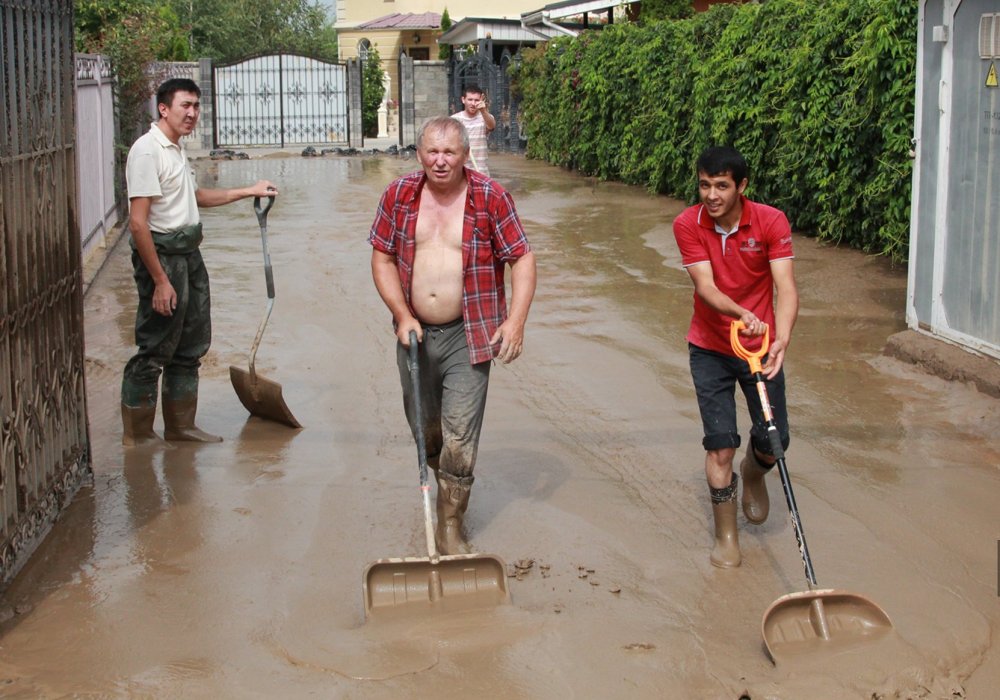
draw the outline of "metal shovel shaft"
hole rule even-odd
[[[260,197],[255,197],[253,206],[259,222],[263,252],[267,298],[265,314],[260,323],[250,350],[249,363],[249,372],[234,366],[230,366],[230,379],[239,399],[250,414],[281,423],[293,428],[301,428],[300,424],[291,412],[284,401],[280,384],[258,376],[255,370],[255,358],[274,305],[275,293],[272,268],[267,237],[267,214],[274,202],[275,197],[267,197],[267,205],[262,207]]]

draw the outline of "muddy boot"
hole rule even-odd
[[[715,531],[715,543],[711,556],[711,562],[714,566],[722,568],[731,568],[741,566],[741,554],[739,546],[737,524],[737,510],[736,497],[738,476],[733,474],[730,486],[720,489],[710,488],[714,519]]]
[[[438,550],[442,554],[467,554],[472,551],[463,534],[463,522],[471,491],[472,477],[456,477],[437,471],[438,490],[437,495],[437,526],[435,537]]]
[[[156,410],[156,405],[150,406],[131,407],[122,403],[121,408],[123,428],[122,444],[129,447],[136,446],[165,445],[164,440],[154,432],[153,426]]]
[[[748,445],[746,455],[740,464],[740,473],[743,479],[742,506],[743,511],[748,521],[755,524],[760,524],[766,521],[769,513],[769,498],[764,477],[771,468],[762,464],[756,456],[752,443]]]
[[[163,411],[165,427],[164,438],[170,441],[213,442],[222,442],[222,438],[205,432],[196,427],[194,423],[197,406],[197,397],[181,400],[163,398]]]

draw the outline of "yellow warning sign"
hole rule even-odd
[[[986,78],[985,85],[987,87],[998,87],[998,77],[997,70],[995,64],[991,62]]]

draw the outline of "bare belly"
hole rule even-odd
[[[412,283],[411,302],[419,320],[425,323],[438,324],[450,322],[462,316],[462,304],[463,282],[460,250],[455,254],[448,254],[440,249],[436,249],[430,254],[422,254],[419,248],[414,263]]]

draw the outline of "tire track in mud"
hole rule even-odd
[[[523,390],[518,396],[535,417],[551,426],[553,433],[567,451],[580,458],[587,468],[613,480],[629,494],[629,500],[642,504],[657,523],[681,521],[701,521],[705,514],[694,506],[693,486],[687,480],[679,479],[656,465],[656,455],[649,455],[650,447],[632,436],[628,411],[622,411],[618,405],[608,402],[602,404],[578,382],[577,375],[571,376],[562,368],[549,364],[536,363],[530,366],[524,365],[511,370]],[[700,548],[704,544],[692,528],[657,527],[658,534],[676,545],[681,553]],[[571,422],[574,427],[570,432],[560,423]]]

